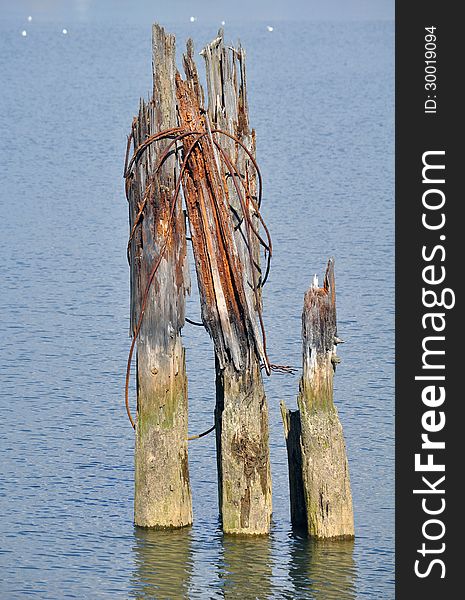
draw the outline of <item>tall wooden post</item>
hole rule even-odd
[[[220,511],[224,530],[236,533],[265,533],[269,531],[272,509],[271,478],[269,452],[268,409],[260,367],[261,352],[251,351],[245,354],[243,364],[239,370],[232,360],[216,360],[216,408],[215,413]],[[233,135],[255,156],[255,131],[250,130],[247,97],[245,55],[244,49],[225,46],[222,29],[217,38],[201,52],[205,60],[207,84],[208,114],[212,128],[223,130]],[[246,301],[251,313],[255,316],[261,309],[261,289],[262,275],[258,240],[254,237],[248,242],[246,234],[247,225],[230,170],[226,168],[228,197],[234,224],[234,240],[243,266],[243,285]],[[257,173],[249,157],[242,147],[231,138],[223,136],[222,141],[225,149],[237,167],[239,176],[247,182],[251,194],[257,199]],[[259,228],[258,216],[250,207],[250,217],[255,229]],[[251,322],[258,340],[257,322],[255,318]],[[253,257],[253,265],[249,258],[249,249]]]
[[[342,428],[333,399],[333,379],[336,365],[339,361],[336,352],[336,346],[340,341],[337,336],[336,313],[336,295],[334,271],[334,261],[329,259],[322,289],[315,280],[305,295],[302,320],[303,354],[303,371],[298,399],[298,412],[289,411],[282,402],[281,407],[288,450],[291,496],[291,515],[294,526],[300,526],[305,523],[309,534],[316,538],[350,538],[354,536],[352,500],[346,451]]]
[[[220,511],[224,532],[262,534],[269,532],[271,513],[271,483],[268,442],[268,412],[259,363],[267,360],[257,323],[260,307],[258,248],[247,246],[246,221],[236,186],[240,177],[248,183],[250,194],[255,194],[256,185],[251,160],[228,135],[215,133],[218,128],[239,138],[254,153],[254,136],[248,128],[243,55],[238,51],[226,49],[221,35],[202,52],[207,58],[207,74],[209,101],[208,114],[203,109],[203,95],[193,58],[192,43],[188,43],[188,52],[184,59],[186,82],[177,77],[177,94],[180,125],[186,131],[204,133],[197,146],[191,150],[195,134],[183,139],[184,155],[189,161],[183,184],[189,219],[202,308],[202,319],[214,342],[216,365],[216,425]],[[250,210],[250,219],[256,219],[251,203],[246,210]],[[232,173],[232,161],[240,173]],[[220,104],[213,106],[213,99],[218,96]]]
[[[170,155],[157,172],[156,167],[170,139],[150,144],[134,164],[128,182],[128,191],[131,237],[129,252],[131,271],[131,333],[136,334],[145,294],[152,270],[167,240],[161,261],[151,284],[137,342],[137,406],[135,460],[135,498],[134,519],[136,525],[147,527],[181,527],[192,523],[192,508],[187,455],[187,380],[185,366],[185,352],[180,338],[185,314],[185,295],[190,286],[187,265],[184,217],[180,200],[170,218],[177,174],[176,157]],[[153,25],[153,97],[148,103],[141,101],[139,113],[133,124],[133,141],[135,150],[151,135],[177,126],[175,87],[175,38],[157,25]]]

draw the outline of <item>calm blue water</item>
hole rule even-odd
[[[270,539],[224,539],[218,526],[214,436],[191,442],[189,458],[196,522],[191,529],[172,532],[137,531],[132,524],[133,435],[123,409],[124,372],[128,346],[127,206],[123,191],[122,171],[127,132],[139,100],[151,87],[150,27],[88,24],[70,27],[66,37],[55,24],[37,24],[24,39],[12,20],[0,23],[0,169],[1,173],[0,302],[0,355],[2,430],[0,442],[0,597],[7,599],[213,598],[390,599],[394,597],[393,449],[394,319],[393,230],[393,28],[391,22],[278,24],[270,35],[263,24],[237,24],[226,31],[231,40],[240,37],[247,50],[250,114],[258,138],[258,155],[265,181],[263,212],[273,235],[275,259],[264,299],[271,361],[300,366],[300,315],[304,293],[314,272],[322,275],[328,256],[336,256],[339,332],[347,343],[339,348],[342,361],[336,373],[336,399],[347,442],[356,520],[356,542],[315,544],[292,536],[289,515],[286,453],[279,410],[281,398],[294,407],[299,377],[275,374],[266,382],[270,411],[274,522]],[[198,433],[211,425],[214,400],[212,349],[203,329],[185,327],[185,341],[188,351],[191,433]],[[195,27],[196,49],[216,35],[215,28]],[[195,293],[189,302],[188,316],[197,320],[199,311]],[[193,28],[174,26],[180,44]]]

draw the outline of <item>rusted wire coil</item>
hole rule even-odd
[[[155,142],[166,139],[171,139],[159,159],[154,172],[158,172],[177,143],[187,137],[192,136],[194,140],[185,152],[174,189],[166,234],[163,240],[159,254],[151,270],[142,299],[139,316],[134,330],[127,363],[125,386],[125,404],[130,424],[135,428],[129,405],[129,387],[132,359],[135,346],[142,324],[151,285],[166,250],[170,236],[175,210],[180,193],[181,186],[188,162],[194,148],[203,140],[216,148],[232,179],[242,209],[242,217],[245,221],[245,234],[252,275],[252,286],[256,301],[256,310],[260,326],[263,348],[264,362],[262,366],[269,376],[272,369],[267,355],[266,336],[258,290],[265,284],[269,274],[272,254],[272,243],[269,231],[260,213],[262,197],[262,176],[256,160],[250,151],[236,136],[219,129],[204,131],[187,131],[179,127],[165,130],[146,138],[135,150],[129,161],[131,143],[134,139],[134,131],[129,135],[125,159],[124,173],[126,197],[129,202],[129,188],[133,173],[133,169],[149,146]],[[235,141],[244,151],[250,159],[257,173],[258,185],[258,195],[256,203],[248,184],[240,174],[237,166],[212,134],[225,136]],[[267,261],[265,275],[257,281],[256,270],[258,266],[254,260],[252,250],[252,235],[256,238],[265,251]],[[149,183],[146,188],[131,230],[128,242],[128,261],[130,254],[130,244],[141,221],[149,198],[153,191],[153,184]],[[266,241],[255,228],[250,212],[250,206],[265,231]],[[187,439],[197,439],[213,431],[214,427],[205,432]],[[189,323],[200,326],[204,324],[185,319]]]

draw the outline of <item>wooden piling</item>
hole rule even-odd
[[[182,344],[181,335],[185,314],[185,295],[190,286],[187,265],[185,222],[180,200],[172,210],[177,171],[175,148],[157,172],[156,168],[170,140],[164,139],[148,146],[132,166],[132,174],[127,179],[127,190],[131,235],[128,249],[131,271],[131,334],[137,337],[137,407],[135,457],[135,495],[134,520],[136,525],[147,527],[181,527],[192,523],[192,510],[187,451],[187,380],[185,366],[185,351]],[[175,87],[175,38],[158,25],[153,25],[153,96],[148,102],[141,101],[138,117],[134,119],[132,131],[134,151],[151,135],[177,126]],[[158,260],[159,265],[149,287],[153,267]],[[146,306],[143,298],[147,292]]]
[[[296,528],[305,524],[309,535],[318,538],[352,538],[354,534],[352,500],[346,451],[342,428],[333,399],[333,377],[339,359],[336,353],[337,344],[341,341],[337,336],[336,309],[336,294],[334,270],[334,261],[329,259],[322,289],[315,280],[305,295],[302,320],[303,354],[303,370],[298,398],[298,411],[289,411],[282,402],[281,407],[288,452],[292,523]]]
[[[245,356],[245,362],[241,370],[237,370],[230,359],[222,364],[217,359],[216,364],[217,397],[215,415],[217,443],[219,496],[224,531],[243,533],[265,533],[269,531],[272,508],[270,463],[268,441],[268,409],[260,367],[260,359],[267,360],[249,344],[250,350]],[[256,152],[255,135],[249,124],[246,75],[245,50],[241,46],[234,48],[225,45],[222,29],[216,39],[202,51],[205,62],[207,82],[208,114],[213,127],[226,131],[237,137],[254,157]],[[242,215],[241,205],[231,175],[227,178],[228,194],[234,225],[235,242],[241,262],[245,267],[243,271],[243,284],[247,304],[254,317],[261,309],[261,283],[263,279],[258,241],[253,237],[250,242],[253,265],[251,262],[245,234],[247,225]],[[233,157],[240,176],[246,181],[253,196],[257,200],[257,173],[245,151],[230,138],[225,138],[223,142],[225,150]],[[250,217],[255,229],[260,228],[257,214],[250,208]],[[256,317],[251,322],[255,330],[254,336],[259,339]]]
[[[215,415],[218,467],[219,500],[223,529],[227,533],[263,534],[269,531],[271,515],[271,483],[268,438],[268,413],[261,373],[260,364],[268,365],[264,343],[259,330],[261,303],[259,253],[258,248],[249,238],[251,223],[259,223],[253,205],[256,200],[256,172],[249,156],[235,140],[214,131],[221,130],[237,138],[253,156],[255,152],[255,135],[249,130],[245,83],[244,51],[225,48],[221,31],[219,37],[202,52],[206,60],[209,105],[206,112],[203,107],[203,92],[198,80],[191,41],[184,59],[185,81],[178,76],[176,81],[179,121],[184,131],[207,132],[195,148],[191,148],[193,136],[183,138],[184,157],[190,156],[183,186],[190,226],[201,301],[202,319],[214,342],[216,370],[216,404]],[[245,208],[239,193],[243,181],[248,188]]]

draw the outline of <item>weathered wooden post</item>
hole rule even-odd
[[[153,25],[153,97],[148,103],[141,100],[139,115],[134,121],[132,135],[136,160],[132,161],[130,173],[126,173],[131,233],[128,251],[131,269],[131,334],[137,338],[137,407],[135,457],[135,498],[134,519],[136,525],[147,527],[181,527],[192,523],[192,511],[187,452],[187,380],[185,368],[185,352],[180,338],[185,314],[185,295],[190,286],[187,265],[184,214],[179,200],[172,211],[177,173],[175,149],[158,170],[159,163],[170,139],[165,139],[146,146],[143,152],[136,152],[150,136],[177,126],[175,87],[175,38],[157,25]],[[156,273],[152,270],[158,262]]]
[[[298,411],[289,411],[282,402],[281,408],[287,445],[290,477],[291,507],[292,522],[297,528],[305,523],[309,534],[316,538],[350,538],[354,536],[353,512],[347,457],[342,428],[333,399],[333,378],[336,365],[339,361],[336,352],[336,346],[340,341],[337,336],[336,311],[336,295],[334,271],[334,261],[329,259],[323,287],[319,288],[315,279],[305,296],[302,319],[303,355],[303,370],[298,398]]]
[[[221,361],[216,357],[216,383],[217,393],[215,414],[218,466],[218,478],[220,509],[224,530],[237,533],[265,533],[269,531],[272,508],[271,477],[269,455],[268,409],[259,362],[263,355],[254,351],[252,346],[244,356],[242,368],[238,369],[232,360]],[[245,53],[243,47],[233,48],[224,45],[223,30],[219,30],[217,38],[202,51],[206,68],[208,105],[208,115],[213,128],[223,130],[234,136],[255,156],[255,131],[250,130],[247,99]],[[257,237],[247,240],[246,232],[248,227],[231,173],[234,169],[226,167],[228,196],[235,227],[235,241],[242,264],[248,267],[243,269],[243,285],[247,303],[251,313],[261,318],[261,286],[263,279],[260,263],[259,243]],[[247,153],[234,139],[224,136],[222,141],[229,156],[233,157],[239,176],[246,181],[251,194],[257,201],[257,173]],[[259,222],[257,214],[250,205],[251,226],[258,230]],[[268,359],[264,356],[265,368],[269,368]],[[256,319],[251,324],[256,327]]]
[[[248,128],[243,51],[225,48],[221,31],[219,37],[202,52],[206,56],[209,105],[207,114],[203,108],[203,95],[193,57],[192,43],[188,42],[188,51],[184,59],[186,82],[177,77],[177,94],[179,118],[182,129],[192,133],[183,139],[185,161],[189,159],[183,185],[189,219],[201,301],[202,319],[214,342],[215,349],[217,398],[215,416],[218,459],[219,499],[224,532],[261,534],[269,532],[271,513],[271,483],[268,442],[268,414],[260,367],[261,361],[269,368],[266,352],[257,321],[261,324],[261,310],[259,252],[251,238],[258,220],[255,174],[253,170],[254,135]]]

